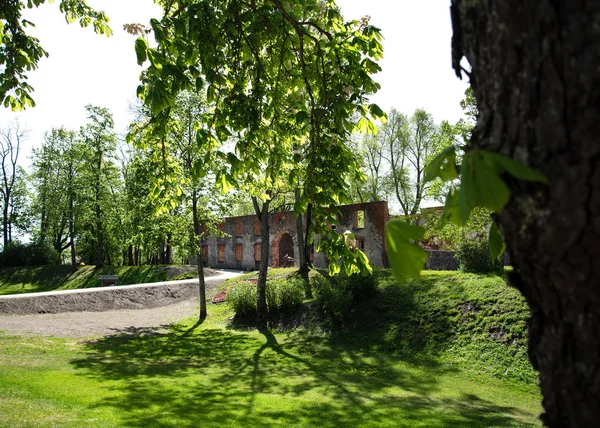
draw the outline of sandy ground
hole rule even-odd
[[[13,315],[0,315],[0,332],[7,334],[52,336],[57,337],[83,338],[93,336],[102,336],[140,329],[162,327],[166,329],[169,325],[198,314],[198,299],[194,298],[189,300],[171,305],[156,308],[138,309],[113,310],[102,312],[69,312],[53,314]],[[239,275],[239,273],[231,272],[221,272],[218,276],[207,278],[207,295],[210,296],[215,288],[226,279]]]

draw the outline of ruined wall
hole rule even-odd
[[[455,258],[455,251],[431,250],[426,250],[428,257],[425,267],[426,270],[459,270],[459,262]]]
[[[205,264],[212,267],[251,270],[258,269],[260,260],[260,229],[257,216],[253,215],[224,218],[221,228],[229,236],[224,238],[209,237],[202,242]],[[388,220],[387,201],[339,206],[338,224],[332,226],[341,234],[348,230],[354,234],[357,241],[357,246],[364,251],[373,266],[383,267],[388,265],[385,253],[385,225]],[[292,212],[277,212],[270,214],[270,233],[269,237],[270,253],[269,266],[279,267],[284,265],[283,256],[287,254],[294,259],[294,265],[298,265],[299,261],[296,220]],[[316,253],[314,257],[314,263],[316,267],[327,267],[327,260],[324,254]],[[286,247],[290,241],[294,244]],[[319,237],[315,237],[316,243]]]

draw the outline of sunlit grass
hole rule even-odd
[[[359,426],[364,427],[539,426],[536,415],[540,412],[540,397],[536,386],[504,381],[429,358],[407,360],[389,353],[371,350],[367,343],[305,334],[273,334],[267,331],[236,331],[228,327],[229,309],[224,305],[210,305],[208,319],[200,325],[191,320],[176,326],[166,334],[149,329],[130,329],[113,336],[80,341],[59,339],[29,338],[0,335],[0,426],[151,426],[254,427],[259,426],[328,427]]]
[[[0,268],[0,295],[74,289],[94,287],[101,286],[97,275],[119,275],[118,285],[125,285],[169,280],[175,278],[170,278],[167,266],[106,266],[98,269],[94,266],[80,266],[74,271],[71,266],[38,266],[36,267],[22,267]]]

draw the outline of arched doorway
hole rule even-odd
[[[294,254],[294,243],[292,238],[289,233],[284,233],[280,238],[278,247],[278,267],[290,267],[295,265]]]

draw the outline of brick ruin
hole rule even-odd
[[[259,268],[261,253],[260,224],[256,215],[228,217],[218,227],[229,236],[223,238],[209,237],[201,241],[201,254],[204,264],[216,268],[254,270]],[[388,267],[385,246],[385,226],[389,218],[387,201],[374,202],[339,206],[338,224],[332,225],[340,234],[349,231],[355,236],[355,245],[365,253],[373,267]],[[270,253],[269,267],[299,266],[299,259],[297,242],[296,219],[292,212],[276,212],[270,214],[270,233],[269,237]],[[315,267],[323,268],[327,267],[327,257],[319,251],[310,255]],[[315,244],[319,237],[315,236]]]

